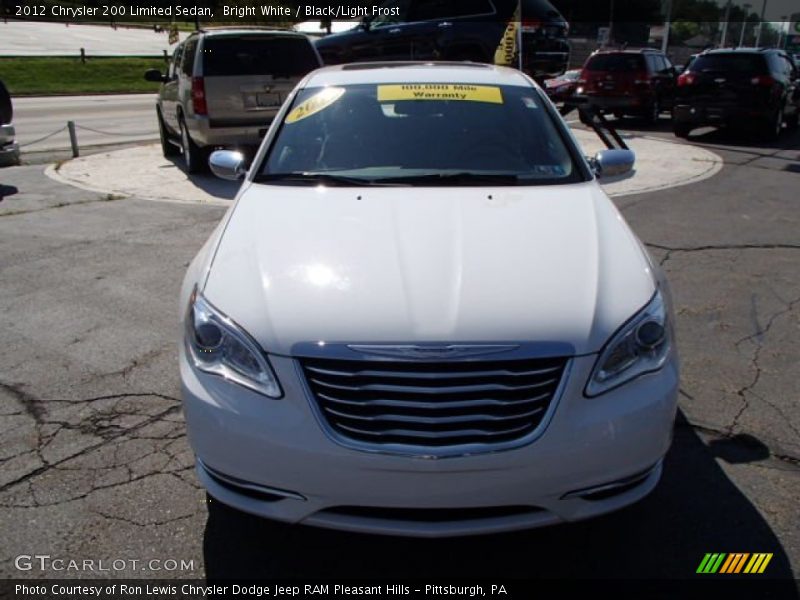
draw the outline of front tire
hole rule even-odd
[[[186,125],[185,120],[181,116],[180,121],[181,147],[184,163],[184,167],[187,173],[194,174],[204,172],[207,167],[206,156],[207,152],[193,141]]]

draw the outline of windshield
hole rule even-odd
[[[748,76],[758,72],[762,72],[766,70],[766,63],[761,55],[747,54],[727,53],[729,54],[712,54],[699,56],[692,62],[690,67],[692,72],[708,72],[721,71],[742,73],[743,75]]]
[[[583,177],[538,92],[530,87],[419,83],[415,84],[370,84],[304,89],[295,99],[255,180],[298,185],[325,177],[325,182],[346,185],[368,184],[429,185],[538,185],[582,181]]]

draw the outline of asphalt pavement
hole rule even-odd
[[[14,98],[14,123],[23,154],[57,150],[70,149],[70,140],[66,127],[68,121],[75,121],[79,148],[153,140],[158,138],[158,129],[155,110],[156,94],[129,94],[123,95],[25,97]]]
[[[796,207],[800,168],[800,133],[787,134],[771,145],[708,130],[687,142],[708,148],[726,161],[715,177],[690,185],[614,199],[622,212],[668,273],[674,291],[683,375],[678,423],[662,481],[652,495],[626,510],[590,521],[512,534],[449,540],[421,540],[366,536],[270,523],[207,502],[194,476],[181,414],[177,368],[177,294],[184,269],[224,213],[222,207],[152,202],[99,194],[60,184],[43,176],[44,166],[21,166],[0,171],[0,328],[4,333],[4,350],[0,355],[0,504],[3,512],[0,540],[0,576],[40,578],[81,574],[15,570],[14,556],[38,552],[76,558],[192,560],[192,569],[155,572],[130,568],[116,574],[134,577],[383,577],[545,577],[692,578],[705,552],[774,552],[765,577],[780,578],[770,597],[798,598],[795,578],[800,571],[800,531],[797,527],[797,500],[800,496],[800,418],[797,376],[800,321],[800,213]],[[623,130],[675,143],[666,120],[654,129],[625,121]]]

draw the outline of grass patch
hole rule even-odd
[[[143,76],[147,69],[156,68],[164,72],[167,66],[162,58],[112,57],[87,58],[85,65],[79,58],[65,57],[0,57],[0,77],[13,95],[50,94],[71,94],[156,92],[159,84],[144,81]]]

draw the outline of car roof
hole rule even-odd
[[[346,85],[380,83],[460,83],[480,85],[499,85],[531,87],[533,82],[517,70],[488,64],[464,62],[372,62],[370,63],[354,63],[325,67],[313,72],[306,81],[306,87],[319,87],[331,85]]]
[[[234,26],[226,27],[222,26],[198,30],[197,34],[201,34],[205,36],[229,35],[262,35],[267,34],[284,36],[307,37],[305,34],[298,32],[286,29],[251,26]]]
[[[700,54],[700,56],[704,55],[729,54],[745,54],[762,55],[769,52],[778,52],[778,49],[766,48],[740,47],[732,48],[720,48],[708,50]]]
[[[611,48],[607,49],[599,49],[593,52],[592,55],[607,54],[630,54],[639,55],[651,53],[662,54],[660,50],[653,48],[626,48],[624,49],[620,48]]]

